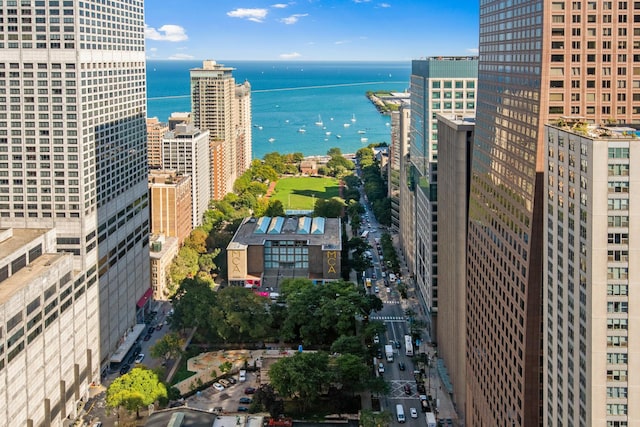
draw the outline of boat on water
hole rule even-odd
[[[263,130],[263,126],[258,126],[258,130]]]
[[[349,123],[345,123],[342,125],[346,128],[350,127],[352,125]]]
[[[275,138],[270,138],[267,140],[271,143],[273,143],[275,140]]]
[[[328,136],[332,135],[331,134],[331,131],[328,131],[324,133]]]
[[[341,137],[340,133],[339,135],[338,133],[336,136],[337,139],[340,139]]]
[[[364,137],[363,137],[359,140],[363,143],[364,143],[368,142],[368,138]]]
[[[364,134],[367,132],[364,130],[358,130],[357,133],[360,134]]]
[[[355,114],[352,114],[351,122],[356,122],[356,119]]]
[[[307,130],[303,127],[302,127],[298,129],[298,132],[301,133],[305,133],[306,131]]]
[[[323,122],[320,115],[318,117],[318,121],[315,122],[315,125],[319,126],[323,126]]]

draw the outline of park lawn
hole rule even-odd
[[[285,210],[313,210],[316,198],[328,199],[339,196],[339,181],[333,178],[317,177],[289,177],[278,180],[276,184],[275,190],[271,197],[274,200],[280,200]]]

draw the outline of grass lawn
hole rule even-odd
[[[271,197],[275,200],[281,200],[285,210],[289,209],[298,210],[314,210],[315,200],[319,198],[328,199],[339,196],[339,181],[333,178],[309,177],[289,177],[278,180],[274,192]]]

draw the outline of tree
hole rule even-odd
[[[323,352],[305,352],[297,353],[291,357],[286,357],[279,360],[272,365],[269,371],[269,377],[272,385],[279,395],[290,398],[296,397],[300,403],[303,411],[307,409],[310,402],[316,401],[318,397],[329,385],[333,376],[328,369],[329,357],[327,353]]]
[[[150,355],[155,358],[162,358],[165,362],[171,359],[175,359],[182,354],[182,349],[185,343],[183,338],[177,332],[173,332],[165,335],[152,346],[150,348]]]
[[[167,398],[167,390],[164,384],[160,382],[157,376],[153,371],[143,368],[135,368],[128,373],[116,378],[107,390],[106,399],[107,406],[115,409],[120,407],[124,407],[129,411],[136,411],[137,418],[139,418],[139,409],[149,405],[161,398]]]
[[[368,353],[365,348],[360,337],[356,336],[352,336],[342,335],[336,340],[332,343],[331,348],[331,353],[346,354],[350,354],[355,355],[359,357],[364,360]]]
[[[389,425],[393,420],[393,414],[389,411],[384,411],[380,412],[374,411],[367,409],[362,409],[360,416],[360,425],[363,427],[377,427]]]
[[[184,245],[179,251],[176,257],[170,267],[170,277],[172,285],[170,291],[174,291],[177,286],[186,278],[190,277],[194,277],[199,269],[198,261],[199,255],[197,251],[192,248]]]
[[[265,216],[274,217],[281,216],[285,216],[285,213],[283,205],[281,201],[279,200],[270,200],[267,208],[264,214]]]
[[[332,360],[332,372],[336,383],[340,384],[343,392],[353,394],[357,392],[365,390],[367,386],[370,373],[370,369],[362,359],[356,355],[352,354],[343,354]]]
[[[216,299],[216,294],[212,289],[208,283],[198,278],[186,279],[181,283],[180,287],[172,299],[174,314],[169,321],[172,329],[177,330],[199,326],[208,326],[208,320],[210,317],[210,308],[215,305]]]
[[[207,252],[206,241],[209,234],[199,227],[193,230],[189,236],[185,239],[184,246],[191,248],[197,252],[201,254]]]
[[[218,291],[216,300],[210,309],[210,324],[213,332],[225,341],[232,339],[240,340],[249,339],[263,339],[268,334],[268,315],[265,298],[254,293],[250,290],[242,287],[227,287]]]
[[[338,197],[334,197],[328,200],[324,199],[318,199],[315,204],[313,216],[323,217],[336,218],[342,217],[342,210],[344,206],[344,201]]]

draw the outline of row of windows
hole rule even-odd
[[[448,102],[432,102],[432,110],[442,110],[440,109],[449,110],[453,109],[458,110],[462,110],[466,108],[467,110],[471,110],[475,109],[475,102],[454,102],[456,103]]]

